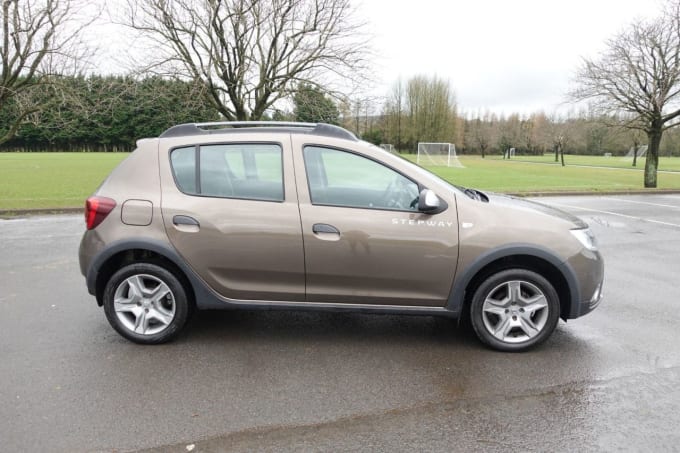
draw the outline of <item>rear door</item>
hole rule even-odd
[[[417,212],[416,206],[419,190],[428,186],[396,168],[398,158],[392,157],[394,166],[389,166],[372,156],[361,153],[368,146],[358,144],[354,149],[341,148],[347,144],[341,141],[332,146],[309,143],[304,136],[294,136],[293,141],[302,227],[305,247],[307,300],[313,302],[427,306],[443,306],[449,294],[456,267],[458,252],[458,223],[455,198],[438,188],[440,197],[447,197],[448,207],[444,212],[432,215]]]
[[[268,134],[263,142],[261,134],[237,134],[238,140],[215,143],[190,143],[178,145],[162,139],[160,145],[161,180],[163,189],[162,210],[167,235],[178,252],[203,280],[218,293],[227,298],[239,300],[272,300],[303,301],[305,292],[303,248],[289,134]]]

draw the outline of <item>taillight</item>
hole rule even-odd
[[[88,198],[85,205],[85,219],[88,231],[89,230],[96,228],[116,206],[116,202],[112,199],[104,197],[93,196]]]

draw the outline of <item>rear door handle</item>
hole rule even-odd
[[[181,225],[193,226],[200,227],[200,223],[194,218],[189,216],[183,215],[175,215],[173,218],[173,223],[178,226]]]
[[[317,234],[321,233],[340,234],[340,231],[335,227],[331,225],[320,223],[318,223],[313,225],[313,233]]]

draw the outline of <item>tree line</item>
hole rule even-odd
[[[203,100],[200,84],[154,77],[139,80],[129,77],[100,76],[78,77],[61,76],[56,82],[59,86],[58,91],[48,84],[33,92],[34,102],[42,102],[48,107],[27,117],[18,128],[16,134],[2,145],[3,150],[14,151],[132,151],[137,139],[147,137],[156,137],[166,129],[178,123],[217,120],[219,116],[218,112]],[[13,104],[0,109],[0,131],[7,131],[20,113]]]
[[[492,112],[463,113],[452,116],[445,126],[417,136],[413,133],[425,130],[414,126],[407,109],[398,111],[388,99],[382,111],[371,120],[372,129],[364,136],[376,143],[391,143],[401,152],[414,152],[417,147],[417,141],[438,141],[454,143],[459,154],[475,154],[483,156],[504,154],[513,147],[517,155],[537,155],[556,152],[569,154],[621,156],[647,145],[647,137],[643,132],[626,127],[627,118],[603,115],[587,110],[578,111],[562,116],[541,112],[529,114],[514,113],[507,115],[499,115]],[[680,156],[680,131],[671,128],[665,135],[660,147],[660,154],[664,156]]]

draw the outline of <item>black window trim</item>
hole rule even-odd
[[[284,159],[284,148],[282,142],[272,141],[240,141],[236,142],[216,142],[200,143],[180,145],[169,148],[168,157],[171,173],[177,189],[183,194],[188,196],[204,198],[231,199],[238,200],[278,203],[284,203],[286,200],[286,189]],[[281,152],[281,181],[283,198],[280,200],[267,199],[250,197],[245,197],[206,195],[200,193],[201,188],[200,181],[200,148],[203,146],[210,146],[212,145],[277,145]],[[194,147],[195,157],[195,185],[197,193],[185,192],[178,182],[172,162],[172,153],[178,149],[183,149],[190,148]]]

